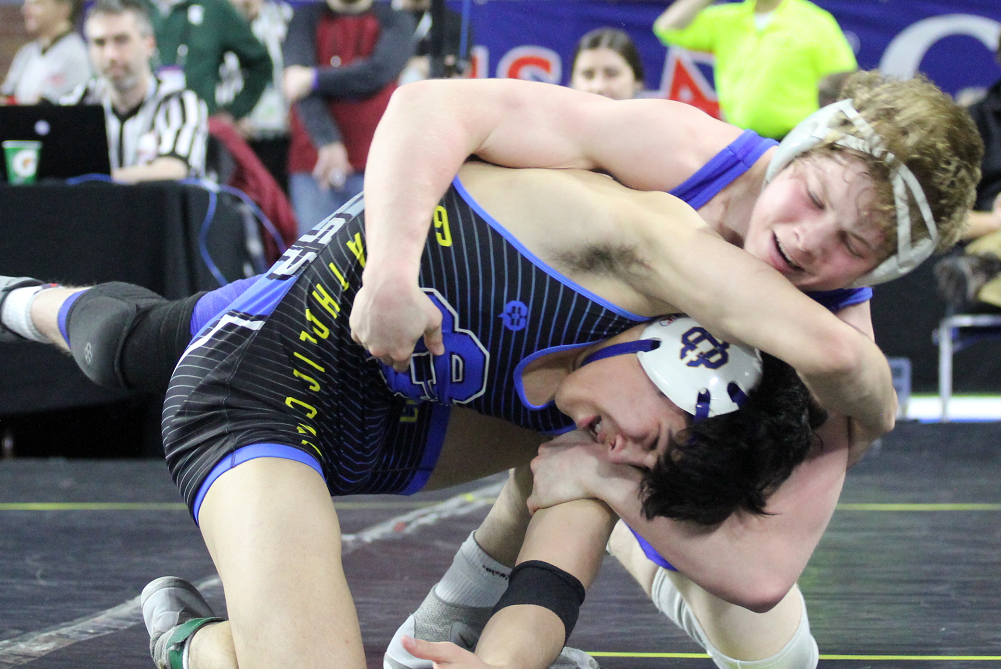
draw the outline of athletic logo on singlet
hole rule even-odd
[[[473,332],[459,327],[457,313],[437,290],[425,288],[424,291],[442,314],[442,330],[445,354],[441,356],[432,356],[421,341],[417,344],[408,372],[397,372],[390,367],[382,366],[390,389],[409,398],[421,401],[432,401],[444,404],[466,404],[483,395],[487,386],[487,368],[490,358],[489,353]]]
[[[729,343],[719,341],[702,327],[692,327],[681,336],[683,346],[680,353],[679,358],[683,360],[687,358],[686,365],[692,367],[704,366],[710,369],[717,369],[727,363]]]
[[[528,323],[528,307],[522,302],[516,300],[506,303],[503,313],[499,317],[503,319],[504,326],[508,329],[516,332],[524,329]]]

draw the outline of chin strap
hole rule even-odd
[[[620,343],[607,346],[587,356],[581,364],[582,367],[595,361],[626,354],[651,351],[660,347],[661,343],[659,340],[643,339],[633,341]]]

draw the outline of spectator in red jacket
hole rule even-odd
[[[376,127],[396,86],[397,78],[412,53],[414,27],[411,15],[368,0],[329,0],[325,3],[305,5],[298,9],[290,23],[284,49],[286,67],[283,84],[286,96],[293,105],[290,121],[291,139],[289,166],[291,197],[301,232],[308,230],[361,191],[369,146]]]

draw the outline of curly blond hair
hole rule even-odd
[[[874,71],[858,71],[847,78],[841,88],[840,99],[850,98],[855,108],[882,139],[886,148],[913,173],[923,190],[939,231],[938,251],[943,251],[954,245],[960,237],[975,199],[975,188],[980,179],[980,166],[984,148],[976,127],[968,113],[924,76],[901,81]],[[850,155],[864,161],[876,187],[875,216],[886,236],[888,256],[896,247],[897,221],[889,165],[881,159],[834,144],[840,134],[863,138],[859,130],[846,117],[831,126],[838,132],[802,156]],[[909,198],[912,224],[912,243],[929,236],[921,214],[913,198]]]

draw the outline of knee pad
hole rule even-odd
[[[695,615],[671,579],[669,571],[663,568],[658,568],[651,590],[652,600],[657,609],[663,613],[676,625],[680,628],[693,640],[706,650],[712,647]]]
[[[115,282],[99,285],[86,291],[71,307],[66,321],[72,355],[84,374],[100,386],[165,392],[174,367],[190,340],[190,320],[192,311],[199,295],[173,303],[144,288],[129,284]]]
[[[770,657],[753,661],[741,660],[724,655],[710,642],[695,615],[669,577],[667,570],[659,569],[651,593],[655,606],[681,628],[710,655],[716,666],[722,669],[815,669],[819,661],[819,649],[810,629],[805,600],[800,592],[801,614],[799,625],[789,641],[779,652]]]

